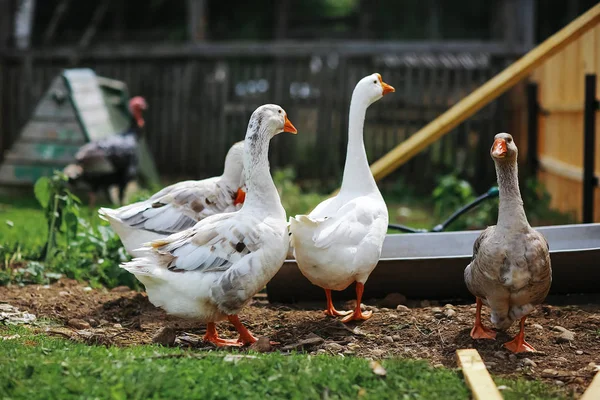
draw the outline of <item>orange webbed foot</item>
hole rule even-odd
[[[220,338],[212,339],[207,339],[205,336],[204,340],[205,342],[209,342],[214,344],[218,347],[240,347],[244,345],[238,341],[239,340],[231,339],[224,339]]]
[[[208,323],[206,333],[203,339],[205,342],[209,342],[214,344],[218,347],[224,347],[233,346],[238,347],[242,345],[237,340],[231,339],[223,339],[219,337],[217,333],[215,323]]]
[[[489,328],[487,328],[481,324],[477,325],[475,325],[472,329],[470,333],[470,336],[474,339],[484,339],[495,340],[496,336],[496,332],[493,330]]]
[[[343,323],[347,323],[352,321],[367,320],[371,318],[372,316],[372,311],[368,311],[362,312],[359,308],[349,315],[348,315],[341,320]]]
[[[325,310],[323,312],[325,315],[333,317],[340,316],[346,316],[352,313],[352,311],[339,311],[332,307]]]
[[[345,316],[351,313],[353,311],[337,311],[334,306],[332,302],[331,290],[329,289],[325,289],[326,296],[327,302],[327,306],[325,310],[323,312],[325,315],[334,317],[339,316]]]
[[[514,339],[504,344],[504,348],[505,347],[510,351],[514,353],[529,352],[536,352],[536,350],[522,338],[517,337]]]

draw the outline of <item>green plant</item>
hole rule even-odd
[[[575,222],[575,218],[573,214],[563,213],[557,210],[551,208],[551,196],[543,184],[534,177],[530,177],[520,184],[524,205],[529,222],[533,225],[567,224]]]
[[[422,199],[416,194],[415,187],[407,183],[404,177],[399,176],[392,185],[387,188],[382,190],[382,193],[386,199],[386,202],[393,201],[401,203],[406,204],[422,203]]]
[[[275,170],[273,174],[273,179],[279,193],[282,203],[288,216],[294,216],[298,214],[306,214],[327,197],[316,193],[304,193],[300,187],[294,182],[296,175],[293,168],[287,168]]]
[[[434,214],[440,223],[461,207],[473,201],[476,197],[475,193],[471,185],[466,181],[461,179],[455,175],[453,174],[441,177],[437,186],[432,193],[434,204]],[[484,202],[474,209],[461,216],[448,227],[448,230],[479,229],[495,223],[497,216],[498,203],[497,199],[492,199]]]
[[[42,177],[37,180],[34,186],[34,193],[36,198],[44,211],[48,226],[48,234],[46,244],[44,251],[45,260],[48,261],[52,256],[56,248],[58,235],[64,233],[68,247],[69,243],[77,233],[80,210],[79,206],[82,202],[67,187],[68,177],[63,173],[56,170],[52,177]]]
[[[68,189],[66,176],[58,171],[51,177],[42,177],[35,183],[34,190],[35,196],[44,211],[47,227],[46,242],[39,257],[22,261],[20,251],[1,249],[6,261],[3,269],[0,273],[0,283],[45,283],[61,275],[80,280],[87,280],[94,286],[104,285],[110,287],[125,285],[135,288],[140,287],[136,279],[130,274],[120,268],[118,264],[129,259],[117,235],[109,227],[84,218],[79,199]]]

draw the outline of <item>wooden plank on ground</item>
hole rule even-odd
[[[477,350],[473,349],[461,349],[456,351],[458,363],[461,368],[467,384],[471,390],[475,400],[502,400],[502,397],[486,368]]]
[[[600,372],[598,372],[595,376],[590,385],[586,390],[580,399],[581,400],[595,400],[600,399]]]
[[[447,133],[524,78],[532,71],[551,56],[564,48],[600,22],[600,3],[599,3],[542,43],[456,104],[451,108],[371,165],[371,170],[376,180],[380,180],[398,168],[424,149]]]

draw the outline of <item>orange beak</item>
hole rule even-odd
[[[492,156],[499,158],[503,158],[506,156],[507,152],[507,147],[505,139],[495,139],[493,146],[492,147]]]
[[[246,193],[240,188],[238,188],[237,194],[235,199],[234,201],[234,205],[243,204],[245,200]]]
[[[389,93],[395,92],[395,88],[392,86],[382,81],[381,75],[380,74],[376,74],[378,75],[378,78],[383,89],[382,95],[384,96]]]
[[[285,119],[284,128],[284,132],[292,133],[293,134],[297,134],[297,130],[288,118],[286,114]]]

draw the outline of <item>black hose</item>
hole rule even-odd
[[[420,229],[414,228],[399,224],[388,224],[388,229],[394,229],[409,233],[426,233],[429,231],[425,229]]]
[[[447,220],[440,224],[439,224],[430,231],[435,232],[440,232],[446,229],[446,227],[454,221],[460,216],[475,207],[482,202],[489,198],[497,197],[499,192],[497,187],[492,187],[485,193],[481,195],[474,200],[470,203],[464,206],[451,215]]]
[[[498,196],[499,192],[498,187],[492,187],[485,193],[478,197],[470,203],[464,206],[451,215],[447,220],[442,223],[437,225],[430,231],[426,229],[420,229],[414,228],[399,224],[388,224],[388,229],[394,229],[409,233],[418,233],[437,232],[441,232],[446,229],[449,224],[450,224],[460,216],[475,207],[482,202],[489,198],[493,198]]]

